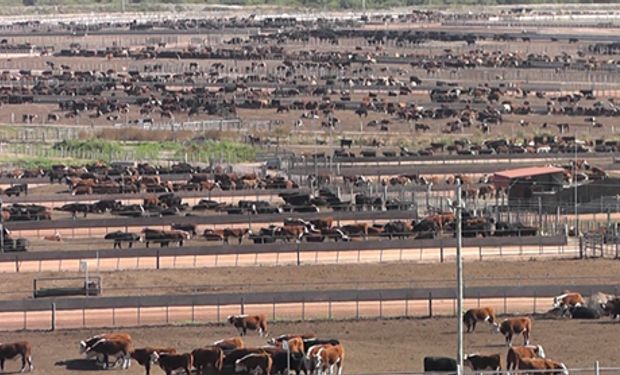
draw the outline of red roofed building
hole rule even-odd
[[[534,192],[541,193],[548,192],[550,193],[560,191],[564,183],[564,169],[550,166],[542,166],[538,167],[531,167],[514,169],[497,172],[494,175],[493,181],[496,187],[506,189],[508,193],[509,200],[518,200],[531,198]]]

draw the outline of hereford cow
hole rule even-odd
[[[268,332],[267,327],[267,317],[263,314],[248,316],[250,315],[231,315],[227,317],[227,321],[235,327],[237,328],[241,336],[247,335],[247,329],[254,330],[258,330],[260,336],[267,336]]]
[[[225,352],[234,350],[235,349],[240,349],[245,347],[244,341],[239,337],[235,337],[231,338],[220,340],[214,342],[213,345],[214,346],[221,348]]]
[[[463,318],[463,322],[467,328],[467,332],[475,332],[477,321],[483,321],[491,324],[496,327],[497,325],[495,313],[493,308],[489,307],[484,307],[482,308],[474,308],[470,309],[464,314]]]
[[[124,337],[112,337],[110,338],[102,338],[100,339],[86,350],[86,354],[87,358],[96,357],[98,362],[102,362],[103,366],[105,369],[109,368],[109,356],[115,356],[118,358],[116,362],[121,361],[121,369],[128,369],[131,363],[130,356],[132,349],[132,342]],[[103,357],[102,361],[98,360]]]
[[[328,369],[331,375],[334,373],[333,368],[336,367],[338,371],[337,372],[338,375],[342,375],[342,371],[345,354],[344,349],[342,345],[325,345],[320,348],[316,354],[316,368],[320,374],[327,374]]]
[[[497,331],[503,334],[506,340],[506,344],[510,346],[512,345],[512,339],[514,335],[522,334],[524,339],[524,345],[528,346],[532,327],[532,322],[530,318],[524,317],[520,317],[516,318],[512,318],[506,319],[498,326]]]
[[[523,358],[519,361],[518,368],[519,370],[533,370],[537,372],[528,373],[527,371],[523,372],[523,374],[528,375],[535,375],[539,374],[541,370],[559,370],[557,371],[549,371],[544,373],[547,375],[568,375],[569,373],[567,368],[564,364],[550,359],[542,358]]]
[[[570,307],[583,306],[585,305],[585,301],[581,294],[576,292],[568,292],[554,298],[554,302],[553,307],[556,308],[560,308],[564,311],[568,310]]]
[[[620,298],[615,298],[610,300],[605,303],[600,304],[603,314],[610,316],[612,319],[616,319],[620,314]]]
[[[252,353],[245,356],[235,361],[235,373],[241,373],[239,372],[247,373],[255,375],[270,375],[273,362],[271,356],[267,353]]]
[[[475,371],[480,370],[488,370],[497,371],[501,370],[501,358],[499,353],[491,355],[470,354],[464,356],[464,365]]]
[[[191,375],[191,369],[193,366],[193,361],[192,354],[188,353],[180,354],[163,354],[159,355],[156,351],[152,355],[152,359],[153,363],[157,363],[160,367],[166,374],[166,375],[170,375],[178,370],[183,369],[187,375]]]
[[[514,346],[508,349],[506,360],[506,370],[514,370],[518,368],[519,361],[523,358],[545,358],[546,355],[541,345],[531,346]]]
[[[238,242],[239,246],[242,242],[243,238],[249,231],[249,229],[245,228],[246,229],[236,228],[226,228],[223,232],[223,237],[224,243],[228,244],[229,243],[229,239],[230,237],[237,238]]]
[[[21,357],[22,365],[20,371],[22,372],[26,371],[26,365],[28,366],[27,370],[30,371],[34,370],[31,353],[32,349],[31,344],[27,341],[20,341],[22,342],[8,343],[0,343],[0,371],[4,371],[4,364],[7,359],[12,359],[19,355]]]
[[[224,359],[224,352],[221,348],[216,346],[201,348],[193,350],[191,354],[193,359],[193,364],[197,371],[197,374],[206,374],[207,370],[209,367],[220,372],[222,371]]]
[[[153,348],[148,347],[144,348],[136,349],[130,353],[130,357],[138,362],[142,366],[146,369],[146,375],[149,375],[152,363],[153,358],[152,354],[156,352],[159,356],[164,353],[169,354],[176,354],[176,350],[173,348]]]
[[[454,373],[449,373],[450,375],[454,374],[455,375],[457,370],[457,364],[455,359],[447,357],[424,357],[424,363],[423,361],[424,368],[424,372],[447,372],[454,371]]]

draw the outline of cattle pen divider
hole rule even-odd
[[[223,323],[228,315],[242,313],[265,313],[273,321],[300,321],[423,318],[442,316],[456,316],[456,297],[454,288],[410,288],[289,291],[275,292],[203,293],[164,295],[69,298],[6,301],[0,301],[0,330],[42,330],[76,328],[147,326],[151,325]],[[562,293],[564,286],[554,285],[532,285],[528,286],[470,287],[465,291],[465,307],[495,306],[498,315],[527,314],[544,314],[552,307],[552,297]],[[614,285],[593,285],[572,285],[572,290],[587,295],[599,292],[618,295],[618,287]]]
[[[80,262],[87,260],[94,271],[111,271],[141,269],[161,269],[252,266],[264,265],[355,264],[373,262],[411,261],[418,262],[440,262],[453,261],[455,257],[455,239],[415,240],[404,239],[384,241],[375,240],[333,243],[294,242],[253,245],[240,245],[204,246],[169,248],[149,248],[53,251],[0,254],[0,272],[78,271]],[[580,255],[578,244],[569,243],[566,236],[531,237],[507,238],[465,238],[463,242],[463,256],[470,261],[479,261],[510,257],[514,258],[555,257],[576,257]]]

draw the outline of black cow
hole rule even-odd
[[[457,368],[457,364],[455,359],[447,357],[424,357],[424,372],[444,372],[455,371],[454,373],[450,372],[449,374],[452,375],[452,374],[456,375]]]
[[[611,300],[610,300],[606,303],[601,305],[602,310],[603,310],[605,315],[608,315],[612,317],[612,319],[616,319],[620,314],[620,298],[616,298]]]
[[[600,314],[597,310],[588,307],[580,306],[569,307],[569,313],[572,319],[600,319]]]
[[[272,369],[271,374],[287,374],[287,351],[283,350],[275,350],[270,353],[273,361]],[[296,375],[300,374],[302,370],[307,374],[307,369],[305,364],[304,357],[303,353],[294,353],[290,352],[290,369],[295,371]]]
[[[128,242],[128,248],[132,248],[134,242],[138,242],[142,238],[138,234],[119,231],[115,231],[107,234],[104,237],[105,240],[113,240],[114,244],[113,248],[115,249],[117,248],[122,249],[122,242]]]

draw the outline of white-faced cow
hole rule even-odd
[[[340,375],[342,374],[343,365],[345,354],[343,346],[341,345],[324,345],[317,351],[316,356],[316,367],[319,375],[327,375],[328,369],[330,374],[334,374],[334,368],[338,369],[337,370],[337,374]]]
[[[7,359],[12,359],[19,355],[21,358],[22,363],[21,372],[27,371],[31,371],[34,369],[31,352],[32,352],[32,348],[31,344],[27,341],[20,341],[22,342],[8,343],[0,343],[0,371],[4,371],[4,364]]]
[[[574,292],[567,292],[563,294],[555,297],[554,298],[553,308],[561,308],[562,311],[565,312],[572,307],[584,306],[586,305],[585,301],[583,297],[580,293]]]
[[[166,353],[167,354],[175,354],[176,350],[173,348],[152,348],[148,347],[136,349],[130,353],[130,357],[138,362],[142,366],[146,369],[146,375],[150,374],[151,367],[153,363],[153,353],[157,353],[159,355]]]
[[[254,375],[270,375],[272,366],[272,359],[270,354],[264,352],[262,353],[252,353],[248,354],[243,357],[236,360],[235,363],[235,373],[241,373],[239,372],[248,373]]]
[[[470,354],[464,356],[464,365],[475,371],[484,370],[488,370],[497,371],[501,370],[501,358],[499,353],[491,355],[482,355],[475,353],[477,354]]]
[[[558,370],[556,371],[549,371],[543,372],[547,375],[568,375],[569,373],[567,368],[565,364],[560,362],[555,361],[550,359],[542,358],[522,358],[519,362],[518,369],[524,371],[523,374],[528,375],[535,375],[539,374],[543,370]],[[530,373],[525,370],[531,370],[536,371]]]
[[[267,327],[267,318],[263,313],[258,315],[231,315],[227,317],[227,321],[231,324],[238,329],[240,335],[242,336],[246,335],[248,329],[253,330],[258,330],[259,336],[267,336],[268,332]]]
[[[109,356],[116,356],[117,358],[116,362],[121,361],[121,368],[129,368],[131,363],[130,358],[130,353],[132,350],[133,341],[130,335],[126,333],[108,333],[93,336],[80,342],[80,353],[85,353],[87,358],[96,358],[98,363],[100,363],[105,368],[109,368]]]
[[[273,345],[277,345],[283,341],[288,340],[290,340],[294,338],[301,338],[302,340],[315,339],[317,335],[313,334],[284,334],[277,337],[272,338],[268,340],[268,344]]]
[[[530,318],[524,317],[519,317],[515,318],[510,318],[506,319],[498,326],[497,331],[503,334],[506,340],[506,344],[510,346],[512,345],[512,339],[514,335],[522,334],[524,339],[524,345],[528,345],[532,327],[532,322]]]
[[[477,322],[480,321],[486,322],[492,324],[495,328],[497,325],[497,320],[495,314],[494,309],[490,307],[485,307],[481,308],[474,308],[470,309],[464,314],[463,318],[463,322],[467,328],[467,332],[475,332]]]
[[[542,346],[540,345],[530,345],[526,346],[514,346],[509,348],[507,353],[506,360],[506,370],[514,370],[518,368],[519,361],[523,358],[545,358],[546,355]]]

